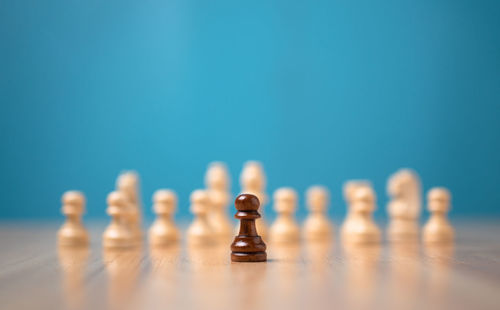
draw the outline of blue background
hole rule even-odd
[[[151,195],[156,188],[167,187],[177,190],[180,200],[178,218],[189,219],[188,198],[191,190],[203,187],[203,175],[210,160],[226,161],[233,177],[233,193],[239,192],[238,178],[243,162],[250,159],[262,160],[268,176],[268,194],[280,186],[293,186],[301,195],[300,216],[305,214],[302,194],[310,184],[326,184],[332,191],[332,215],[340,218],[346,213],[340,187],[345,180],[356,178],[371,179],[378,194],[378,217],[385,215],[387,177],[401,167],[412,167],[420,173],[425,191],[437,185],[449,187],[453,195],[452,216],[499,213],[500,184],[500,1],[453,0],[335,1],[249,1],[61,0],[0,0],[0,137],[1,141],[0,200],[1,218],[60,218],[60,195],[68,189],[84,190],[88,200],[88,217],[105,217],[105,197],[113,188],[117,174],[124,169],[136,169],[141,175],[146,215],[151,218]]]

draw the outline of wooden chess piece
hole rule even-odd
[[[427,243],[443,243],[452,242],[454,238],[454,231],[447,218],[447,214],[450,208],[451,193],[445,188],[441,188],[437,187],[432,189],[428,193],[428,209],[431,213],[431,217],[425,225],[423,229],[423,241]]]
[[[327,217],[326,212],[329,202],[329,193],[327,188],[320,186],[312,186],[307,191],[306,196],[309,214],[305,221],[303,229],[304,238],[307,240],[325,240],[333,237],[333,226]]]
[[[156,191],[153,196],[154,203],[153,208],[154,213],[157,214],[157,218],[150,228],[149,233],[149,241],[152,246],[166,245],[168,244],[177,242],[180,238],[180,233],[173,220],[173,215],[177,206],[177,198],[176,193],[170,190],[162,189]]]
[[[259,206],[259,200],[255,195],[249,194],[240,194],[235,201],[235,205],[237,212],[234,217],[240,220],[240,229],[239,234],[235,237],[234,241],[231,245],[231,260],[234,262],[262,262],[267,260],[266,245],[258,234],[255,222],[260,216],[258,212]]]
[[[244,164],[244,166],[240,176],[240,181],[242,193],[253,194],[259,199],[260,203],[260,209],[258,210],[261,215],[261,217],[256,220],[256,227],[262,239],[266,240],[268,233],[268,226],[265,220],[264,215],[264,208],[267,204],[268,200],[267,194],[265,193],[266,181],[266,177],[261,163],[257,161],[249,161]]]
[[[418,223],[421,210],[421,188],[419,179],[417,174],[411,170],[407,169],[401,169],[390,177],[387,186],[387,191],[391,199],[387,207],[390,220],[387,232],[388,239],[392,241],[413,241],[418,239],[419,230]]]
[[[372,214],[375,209],[375,193],[371,187],[364,186],[356,188],[352,196],[351,204],[349,207],[350,210],[344,223],[341,229],[342,240],[347,243],[379,243],[381,239],[381,234],[372,217]]]
[[[208,218],[208,214],[210,210],[210,204],[208,196],[205,190],[196,190],[192,192],[190,197],[191,205],[190,209],[195,217],[187,232],[188,243],[191,245],[207,245],[213,243],[214,239],[214,232],[209,222]]]
[[[343,184],[343,195],[345,202],[346,200],[347,205],[350,205],[353,199],[355,191],[359,188],[364,187],[370,187],[372,186],[370,181],[366,180],[349,180]],[[349,209],[348,212],[350,211]]]
[[[116,183],[116,187],[118,191],[122,192],[127,201],[130,205],[130,213],[129,220],[135,237],[139,242],[142,241],[143,236],[142,225],[142,205],[140,195],[139,182],[139,178],[138,174],[134,171],[126,171],[119,175]]]
[[[296,192],[290,188],[280,188],[274,192],[274,208],[278,215],[275,221],[270,228],[270,241],[274,243],[293,243],[299,241],[300,237],[300,229],[294,217],[294,214],[296,210],[297,198]]]
[[[224,163],[218,162],[214,162],[210,164],[205,177],[205,182],[211,206],[208,218],[216,236],[228,240],[233,236],[233,227],[227,215],[227,207],[231,198],[230,199],[229,184],[229,177],[227,169]]]
[[[82,215],[85,211],[85,197],[81,192],[75,191],[67,191],[62,197],[62,212],[67,218],[66,222],[63,224],[58,233],[58,241],[59,245],[67,246],[86,245],[89,243],[89,236],[87,231],[83,225],[81,219]]]
[[[107,198],[108,207],[106,212],[112,217],[111,222],[103,234],[103,246],[106,248],[126,248],[136,246],[137,240],[129,221],[131,210],[130,212],[130,207],[125,196],[120,192],[116,191],[110,193]]]

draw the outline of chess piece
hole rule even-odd
[[[63,194],[62,201],[63,204],[62,209],[62,213],[67,217],[66,221],[60,229],[58,233],[58,241],[60,245],[68,246],[81,245],[87,245],[89,242],[89,238],[88,233],[82,223],[81,219],[82,215],[85,211],[85,197],[81,192],[75,191],[69,191]]]
[[[300,230],[298,225],[294,218],[294,214],[296,210],[297,198],[296,192],[290,188],[280,188],[274,192],[274,209],[278,215],[275,221],[270,228],[270,238],[271,242],[276,243],[288,242],[291,243],[299,241],[300,237]]]
[[[447,189],[438,187],[431,189],[428,193],[428,209],[431,213],[431,217],[425,225],[423,229],[423,240],[427,243],[443,243],[452,242],[454,238],[454,231],[447,218],[447,214],[450,209],[450,205],[451,195]]]
[[[256,161],[249,161],[244,164],[244,166],[240,176],[240,181],[242,192],[243,193],[251,194],[257,196],[260,202],[260,210],[258,210],[261,215],[262,216],[255,221],[257,230],[264,241],[267,237],[268,231],[268,227],[266,222],[264,218],[264,206],[267,204],[268,200],[267,194],[265,193],[266,181],[266,177],[262,166],[260,162]]]
[[[304,238],[308,240],[323,240],[330,239],[333,234],[333,226],[327,217],[326,212],[329,201],[329,192],[325,187],[319,186],[312,186],[307,191],[306,196],[308,208],[310,212],[305,221],[303,229],[304,231]]]
[[[124,196],[121,192],[116,191],[110,193],[107,198],[108,207],[107,212],[111,217],[111,223],[106,229],[103,235],[103,246],[106,248],[126,248],[136,246],[137,240],[129,221],[131,211],[130,206]]]
[[[372,214],[375,209],[375,194],[371,187],[363,186],[355,189],[351,197],[351,203],[349,206],[349,211],[346,219],[341,229],[342,240],[347,243],[363,244],[366,243],[379,243],[381,238],[381,234],[372,217]]]
[[[118,191],[122,192],[131,207],[130,217],[129,217],[135,238],[141,241],[143,237],[143,234],[141,226],[142,220],[142,205],[140,197],[139,181],[139,177],[137,173],[133,171],[128,171],[119,175],[116,183],[116,187]]]
[[[343,185],[343,192],[344,200],[346,201],[347,205],[350,205],[354,195],[356,189],[363,187],[370,187],[372,186],[370,181],[366,180],[352,180],[345,182]]]
[[[256,226],[255,220],[259,218],[260,214],[258,213],[259,205],[259,200],[255,195],[249,194],[240,194],[235,201],[235,205],[237,212],[234,217],[240,220],[240,230],[234,241],[231,245],[231,260],[234,262],[262,262],[267,260],[266,246],[259,235]]]
[[[153,196],[154,203],[153,208],[154,213],[157,214],[157,218],[149,230],[149,240],[151,245],[155,246],[168,244],[177,242],[180,238],[180,233],[173,220],[173,215],[177,206],[177,195],[171,190],[162,189],[156,191]]]
[[[208,214],[210,210],[210,205],[209,198],[205,190],[195,190],[190,197],[191,204],[190,211],[194,214],[195,218],[190,226],[187,231],[188,241],[190,245],[205,245],[213,243],[214,232],[209,222],[208,218]]]
[[[392,241],[405,241],[417,240],[419,231],[418,222],[421,210],[421,188],[418,176],[412,171],[408,169],[402,169],[391,176],[388,182],[387,189],[389,196],[391,196],[391,200],[387,206],[387,210],[390,217],[390,220],[387,232],[388,239]]]
[[[205,177],[205,182],[211,206],[211,209],[208,216],[211,225],[215,232],[215,236],[225,239],[230,239],[233,233],[231,223],[227,215],[227,208],[230,199],[229,186],[229,178],[226,166],[222,163],[218,162],[214,162],[210,164]]]

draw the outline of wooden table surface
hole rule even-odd
[[[229,243],[209,248],[188,248],[184,244],[163,248],[151,248],[145,243],[141,249],[122,251],[104,251],[101,246],[101,234],[105,225],[96,223],[88,225],[93,242],[89,248],[57,248],[56,233],[60,223],[0,222],[0,293],[1,309],[181,309],[186,308],[219,309],[358,309],[390,308],[395,309],[500,309],[500,219],[478,220],[454,222],[458,237],[455,244],[429,247],[419,244],[396,245],[385,242],[381,246],[358,247],[345,247],[335,238],[332,242],[311,244],[305,242],[295,245],[268,245],[268,263],[230,263]]]

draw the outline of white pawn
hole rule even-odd
[[[300,229],[294,217],[297,201],[297,194],[292,188],[280,188],[274,192],[274,209],[278,214],[276,219],[270,228],[270,241],[274,243],[280,243],[289,242],[291,243],[299,241],[300,235]]]
[[[343,192],[344,200],[346,201],[347,205],[350,205],[353,199],[356,189],[363,187],[371,187],[371,182],[366,180],[352,180],[345,182],[343,185]],[[349,209],[348,212],[350,211]]]
[[[303,232],[305,240],[323,240],[333,238],[333,226],[327,217],[326,212],[329,202],[329,192],[327,188],[320,186],[313,186],[308,189],[306,194],[307,204],[309,210],[309,214],[304,223]]]
[[[110,193],[107,198],[108,207],[106,212],[112,217],[111,222],[103,234],[103,246],[106,248],[126,248],[136,246],[137,240],[133,230],[130,224],[130,220],[131,208],[126,198],[121,192],[116,191]]]
[[[174,222],[173,216],[177,207],[177,197],[174,191],[164,189],[160,189],[155,192],[153,196],[153,211],[158,217],[149,229],[149,243],[154,246],[171,244],[177,242],[180,238],[180,233]]]
[[[122,192],[125,198],[130,205],[131,208],[130,219],[132,229],[135,236],[138,241],[141,241],[143,236],[142,227],[142,207],[140,195],[139,182],[139,177],[137,173],[133,171],[127,171],[122,173],[121,173],[117,179],[116,185],[116,189],[121,192]]]
[[[268,232],[268,226],[264,218],[264,206],[267,204],[268,200],[267,194],[265,193],[266,181],[266,177],[261,163],[257,161],[247,161],[244,165],[243,169],[240,176],[241,193],[251,194],[255,195],[259,199],[260,205],[258,212],[260,213],[261,217],[255,220],[257,231],[261,238],[265,240],[267,236]],[[236,230],[239,231],[239,225]]]
[[[419,232],[418,222],[421,210],[421,188],[419,179],[416,173],[408,169],[401,169],[391,176],[388,181],[387,187],[387,191],[391,199],[387,207],[390,220],[387,232],[388,239],[392,241],[406,241],[417,240]]]
[[[227,215],[227,209],[230,200],[229,185],[229,177],[227,168],[224,163],[218,162],[214,162],[210,164],[205,177],[205,182],[211,206],[211,209],[209,213],[209,220],[211,225],[214,230],[217,237],[226,238],[230,238],[234,232],[230,221]]]
[[[208,218],[208,214],[210,210],[210,205],[209,198],[205,190],[195,190],[190,197],[191,206],[190,207],[191,213],[193,213],[195,217],[187,232],[188,243],[192,245],[204,245],[213,243],[213,235],[214,231],[210,225]]]
[[[381,239],[380,229],[376,225],[372,217],[372,215],[375,209],[375,194],[372,188],[367,186],[362,186],[355,189],[350,197],[349,211],[346,220],[345,220],[341,229],[342,240],[347,243],[360,244],[379,243]]]
[[[427,243],[448,243],[453,241],[454,237],[454,230],[447,218],[447,214],[450,209],[450,205],[451,195],[447,189],[438,187],[431,189],[428,193],[428,209],[431,213],[431,217],[425,225],[423,229],[423,241]]]
[[[62,197],[62,212],[66,217],[67,219],[58,232],[58,240],[59,244],[64,246],[83,245],[87,245],[89,242],[88,232],[83,225],[81,220],[82,216],[85,211],[85,197],[81,192],[75,191],[67,191]]]

